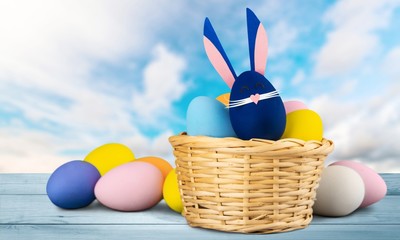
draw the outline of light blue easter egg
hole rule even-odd
[[[229,113],[228,109],[216,99],[204,96],[200,96],[193,99],[188,107],[187,114],[187,134],[193,136],[199,136],[222,137],[237,137],[232,127],[230,120]]]

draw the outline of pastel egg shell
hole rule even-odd
[[[365,190],[363,181],[358,173],[350,168],[342,166],[329,166],[323,170],[319,186],[316,191],[316,199],[313,208],[313,212],[318,215],[336,217],[344,216],[348,215],[357,209],[363,201]]]
[[[94,189],[96,184],[100,177],[98,170],[91,164],[83,161],[77,160],[75,161],[68,162],[62,165],[53,172],[48,180],[46,188],[47,194],[52,203],[61,208],[72,209],[81,208],[87,206],[95,200]]]
[[[308,109],[308,108],[303,102],[295,100],[290,100],[292,101],[285,101],[284,104],[286,114],[290,113],[291,112],[304,109]]]
[[[163,188],[163,193],[164,199],[168,206],[174,211],[180,213],[183,211],[183,205],[182,200],[180,194],[177,175],[176,173],[176,169],[173,169],[168,175],[166,179],[165,180]]]
[[[311,110],[307,109],[298,110],[287,114],[286,119],[286,127],[284,132],[281,138],[293,138],[300,139],[306,141],[312,140],[321,141],[323,137],[323,125],[321,117],[315,112]]]
[[[141,211],[152,207],[158,203],[162,198],[163,177],[161,171],[150,163],[138,161],[131,162],[121,165],[107,172],[97,183],[95,189],[95,194],[98,201],[105,206],[112,209],[122,211]]]
[[[375,203],[384,198],[387,192],[387,186],[385,182],[381,176],[372,169],[367,166],[360,163],[353,161],[343,160],[342,161],[338,161],[329,165],[332,166],[338,165],[348,167],[356,171],[360,175],[363,180],[365,187],[365,195],[363,201],[360,206],[362,208],[367,207]]]
[[[84,161],[88,162],[94,165],[99,171],[102,176],[107,172],[113,168],[120,165],[134,160],[135,157],[132,151],[126,146],[122,144],[118,143],[109,143],[100,146],[91,151],[84,159]]]
[[[172,172],[173,168],[170,163],[166,160],[158,157],[152,156],[145,156],[147,157],[142,157],[135,160],[137,161],[141,161],[149,163],[153,165],[158,168],[161,172],[163,176],[164,181],[165,179],[170,172],[171,170]]]
[[[217,100],[209,97],[201,96],[193,99],[188,107],[186,118],[187,122],[187,131],[188,135],[195,136],[225,137],[235,137],[236,135],[233,129],[230,121],[229,112],[224,106],[224,105]]]

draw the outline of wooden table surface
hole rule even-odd
[[[246,234],[221,232],[189,227],[182,216],[170,210],[163,201],[151,209],[141,212],[120,212],[111,210],[101,205],[96,201],[86,208],[74,210],[63,210],[53,205],[48,198],[45,191],[47,180],[50,174],[0,174],[0,240],[35,239],[80,239],[85,240],[96,239],[188,239],[192,240],[201,239],[227,239],[231,240],[240,239],[305,239],[309,240],[316,239],[333,239],[337,240],[352,239],[374,240],[393,239],[400,239],[400,174],[381,174],[388,185],[388,195],[378,203],[367,208],[358,210],[349,216],[338,218],[329,218],[315,216],[310,226],[305,229],[285,233],[269,234]]]

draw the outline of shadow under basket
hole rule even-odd
[[[190,226],[230,232],[255,233],[270,233],[290,231],[307,227],[312,219],[312,209],[325,158],[333,149],[333,142],[326,139],[319,141],[304,141],[296,139],[284,139],[276,141],[254,139],[246,141],[236,138],[215,138],[203,136],[189,136],[184,133],[168,138],[174,150],[179,187],[184,209],[182,213]]]

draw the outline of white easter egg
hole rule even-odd
[[[365,188],[365,194],[364,199],[360,207],[362,208],[367,207],[379,201],[384,198],[387,192],[387,186],[383,178],[376,172],[372,169],[367,166],[360,163],[354,161],[350,161],[342,160],[343,161],[338,161],[331,164],[331,165],[338,165],[348,167],[356,171],[362,178],[364,182]]]
[[[356,210],[361,204],[364,198],[365,190],[363,179],[361,177],[357,172],[350,168],[342,166],[329,166],[323,170],[318,188],[316,194],[316,200],[313,209],[314,213],[318,215],[334,217],[346,216]]]

